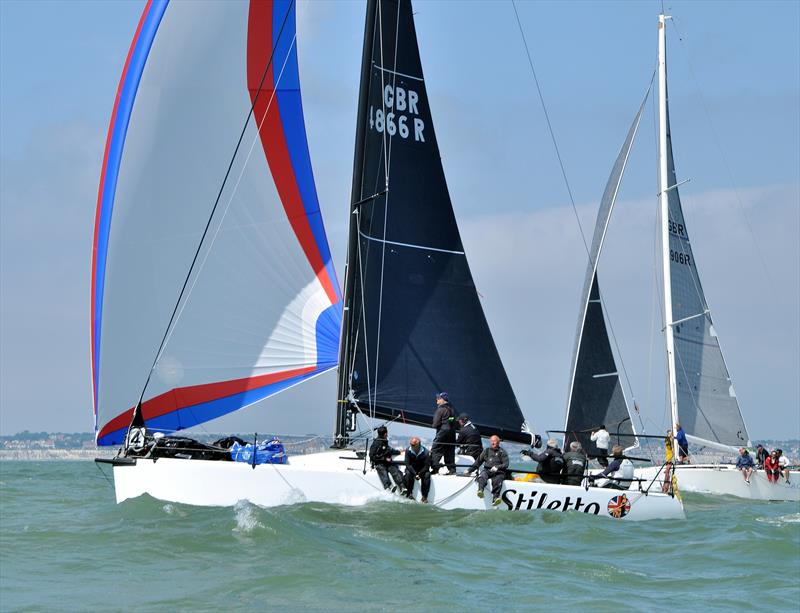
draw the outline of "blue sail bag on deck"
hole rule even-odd
[[[283,443],[278,439],[273,439],[260,443],[255,448],[255,462],[253,457],[254,449],[254,445],[250,444],[242,445],[236,442],[230,448],[231,457],[233,461],[242,462],[252,464],[283,464],[287,463],[288,459]]]

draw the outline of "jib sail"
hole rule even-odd
[[[633,446],[636,442],[633,426],[609,338],[601,300],[597,272],[598,262],[614,204],[640,121],[647,95],[645,96],[626,137],[606,185],[597,215],[583,290],[581,296],[581,314],[576,337],[565,429],[565,449],[570,441],[578,440],[586,450],[594,449],[590,439],[591,430],[604,424],[612,437],[612,443],[628,447]]]

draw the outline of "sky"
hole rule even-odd
[[[523,411],[537,431],[562,428],[586,257],[576,216],[590,237],[596,209],[612,165],[655,67],[657,16],[662,2],[518,2],[517,6],[575,204],[571,205],[510,2],[415,2],[415,15],[423,67],[446,176],[466,251],[492,332]],[[691,180],[681,188],[682,202],[706,296],[750,434],[754,439],[800,437],[800,2],[664,2],[675,21],[668,29],[671,122],[678,177]],[[89,336],[92,230],[104,141],[118,80],[144,2],[1,2],[0,7],[0,434],[27,430],[88,431],[92,429]],[[653,275],[656,189],[653,107],[649,103],[618,200],[600,263],[602,286],[621,361],[648,432],[661,431],[666,422],[663,342]],[[298,44],[308,138],[320,202],[337,270],[343,271],[365,3],[299,1]],[[212,432],[329,433],[333,426],[335,375],[331,373],[205,427]]]

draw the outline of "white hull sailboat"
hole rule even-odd
[[[681,424],[692,445],[714,449],[735,456],[739,447],[751,447],[750,441],[703,291],[681,204],[674,162],[669,121],[666,72],[666,15],[659,15],[658,100],[659,146],[658,150],[659,206],[664,330],[671,416],[674,424]],[[564,442],[577,439],[590,449],[589,432],[603,424],[607,426],[614,443],[627,447],[637,446],[637,435],[618,374],[605,323],[602,299],[597,276],[597,264],[617,193],[644,106],[643,102],[613,168],[598,212],[583,295],[583,308],[575,346]],[[787,485],[782,475],[776,483],[769,483],[763,472],[758,472],[749,487],[738,470],[729,465],[675,465],[668,453],[666,465],[636,469],[635,478],[645,480],[668,478],[673,469],[679,489],[768,500],[798,500],[797,478],[792,476],[793,483]],[[672,440],[670,447],[677,450],[677,441]]]
[[[782,475],[776,482],[770,482],[763,470],[754,470],[748,484],[744,479],[742,474],[733,464],[690,464],[673,467],[681,491],[732,496],[746,499],[776,501],[800,501],[800,471],[791,470],[788,484]],[[643,479],[653,479],[658,469],[649,467],[637,469],[636,474]]]
[[[265,508],[307,502],[357,506],[378,501],[400,501],[399,497],[384,490],[375,471],[353,452],[340,450],[291,457],[287,464],[261,464],[254,468],[245,463],[161,458],[156,461],[137,459],[135,464],[118,464],[113,468],[117,503],[146,494],[157,499],[196,506],[233,506],[243,499]],[[590,515],[635,521],[684,517],[682,507],[671,497],[661,494],[657,483],[653,495],[635,489],[623,491],[591,487],[555,485],[537,482],[505,480],[498,510],[580,512]],[[492,510],[491,497],[478,498],[474,477],[458,475],[433,475],[428,504],[444,509]],[[419,485],[413,495],[419,499]]]
[[[467,412],[482,435],[528,443],[524,419],[489,330],[467,262],[445,180],[422,70],[409,0],[370,0],[367,5],[344,295],[340,293],[318,205],[303,121],[293,1],[172,3],[149,2],[131,48],[112,119],[98,202],[93,271],[93,377],[97,443],[124,446],[112,465],[118,502],[146,494],[158,499],[196,505],[232,505],[243,499],[267,507],[307,501],[355,505],[391,497],[360,453],[376,421],[431,426],[435,394],[446,389],[458,410]],[[280,464],[236,462],[225,448],[202,445],[175,433],[242,408],[335,367],[339,374],[333,452],[291,456]],[[684,517],[681,501],[652,483],[623,492],[601,488],[554,485],[506,479],[498,510],[569,511],[629,520]],[[480,499],[473,477],[433,475],[429,502],[446,509],[487,509],[492,498]],[[367,438],[353,435],[360,421]]]

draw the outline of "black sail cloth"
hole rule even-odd
[[[359,110],[345,295],[345,317],[340,362],[338,430],[345,423],[341,413],[354,403],[367,415],[430,427],[437,392],[447,391],[456,407],[469,413],[472,421],[483,435],[497,434],[506,439],[528,442],[529,436],[520,432],[524,419],[491,336],[464,252],[441,163],[419,55],[411,5],[408,0],[377,0],[369,2]]]

